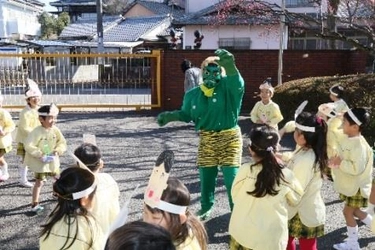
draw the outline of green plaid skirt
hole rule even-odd
[[[316,238],[324,235],[324,225],[320,225],[316,227],[308,227],[304,225],[303,224],[300,219],[298,214],[296,214],[288,223],[289,235],[290,237],[299,238],[305,238],[307,239]]]
[[[34,173],[35,180],[36,179],[41,180],[43,181],[47,179],[47,177],[54,177],[56,180],[57,178],[59,174],[59,173],[50,172],[46,172],[44,173]]]
[[[353,196],[351,196],[349,197],[342,194],[339,194],[339,196],[340,200],[344,201],[346,205],[350,207],[357,208],[367,207],[368,203],[368,200],[369,199],[362,197],[362,196],[359,189],[358,192]]]
[[[241,245],[231,236],[230,239],[230,250],[253,250],[249,248],[247,248]]]
[[[24,157],[26,153],[26,151],[25,151],[23,143],[18,143],[17,148],[16,156],[17,155],[19,155]]]

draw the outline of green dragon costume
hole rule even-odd
[[[238,122],[244,91],[244,81],[237,68],[234,61],[234,56],[229,52],[223,49],[219,49],[215,51],[216,56],[205,59],[202,64],[202,75],[203,83],[199,86],[192,89],[185,93],[182,106],[180,110],[160,113],[158,117],[158,125],[163,126],[172,121],[194,122],[195,128],[199,133],[200,140],[199,143],[197,164],[199,169],[201,189],[201,209],[198,214],[201,219],[205,219],[210,215],[214,202],[214,195],[219,166],[222,171],[231,209],[233,208],[233,204],[231,196],[231,186],[241,163],[242,147],[242,137]]]

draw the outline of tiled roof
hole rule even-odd
[[[83,19],[79,19],[75,22],[70,24],[66,27],[64,29],[60,35],[59,38],[65,39],[67,38],[71,38],[84,37],[91,38],[95,36],[97,32],[97,19],[95,18],[81,18]],[[105,31],[106,29],[115,25],[122,20],[121,16],[115,15],[117,16],[103,16],[103,30]]]
[[[124,19],[123,21],[109,30],[104,33],[104,42],[115,42],[136,41],[140,39],[144,35],[150,31],[154,29],[163,23],[170,22],[170,17],[167,15],[161,15],[163,16],[140,17],[133,17]]]
[[[137,4],[138,4],[149,10],[157,15],[163,15],[170,14],[173,16],[181,16],[185,14],[185,12],[181,7],[173,5],[169,5],[165,3],[156,2],[140,0],[136,0],[127,5],[124,11],[125,14],[128,11]]]
[[[214,19],[216,15],[212,15],[217,13],[219,7],[221,3],[217,3],[201,10],[197,12],[188,15],[177,17],[176,15],[173,21],[172,20],[173,25],[179,26],[188,25],[207,25],[211,24],[216,21]],[[228,16],[225,21],[225,25],[233,25],[244,24],[248,25],[256,23],[259,24],[267,24],[273,22],[269,16],[265,17],[259,16],[258,17],[254,16],[247,18],[242,18],[244,17],[239,18],[233,15],[234,16]],[[273,20],[279,20],[279,16],[275,16]]]
[[[53,6],[58,6],[75,5],[96,5],[96,0],[60,0],[58,1],[50,2],[50,5]]]
[[[51,40],[26,40],[22,42],[24,42],[31,45],[35,45],[41,47],[72,47],[72,45],[71,44],[59,41]]]

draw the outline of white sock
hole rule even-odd
[[[367,226],[371,226],[372,218],[373,217],[369,214],[367,214],[367,216],[362,220],[361,221]]]
[[[19,170],[20,180],[21,183],[25,183],[28,182],[27,177],[28,167],[26,166],[21,166],[23,165],[19,166]]]
[[[8,171],[8,165],[6,162],[5,164],[1,166],[2,171],[3,175],[9,174]]]
[[[349,241],[358,241],[358,225],[354,227],[347,226],[348,238]]]
[[[366,212],[371,215],[374,215],[375,211],[374,212],[375,208],[375,204],[373,204],[369,202],[368,203],[368,207],[366,208]]]

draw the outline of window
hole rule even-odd
[[[285,3],[287,8],[294,7],[313,7],[314,5],[313,1],[311,0],[285,0]]]
[[[220,48],[229,49],[239,49],[237,50],[244,49],[250,49],[251,43],[251,39],[249,38],[219,38],[219,40],[218,44]]]

